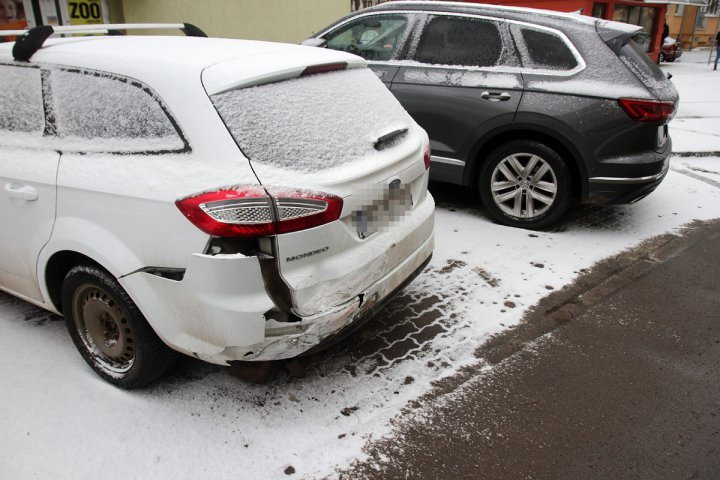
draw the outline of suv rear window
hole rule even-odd
[[[619,55],[620,59],[647,88],[661,100],[668,100],[674,97],[671,84],[661,69],[650,58],[638,44],[634,40],[629,40],[621,49]]]
[[[44,128],[44,116],[41,81],[41,70],[36,68],[0,65],[0,130],[19,132],[42,133]]]
[[[430,19],[424,29],[415,53],[415,60],[426,64],[469,66],[487,67],[497,65],[501,57],[503,44],[497,25],[493,22],[474,18],[437,16]]]
[[[563,39],[554,33],[545,31],[519,27],[527,55],[523,60],[524,66],[535,69],[564,70],[571,70],[578,66],[578,62]]]
[[[413,121],[389,91],[368,68],[358,68],[344,71],[312,75],[295,79],[235,90],[211,96],[212,101],[239,147],[250,160],[280,168],[310,172],[337,167],[377,153],[373,145],[379,137],[394,130],[411,127]]]

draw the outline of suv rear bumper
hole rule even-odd
[[[656,152],[652,154],[658,159],[650,164],[644,162],[635,164],[626,160],[622,165],[613,165],[618,174],[592,177],[588,178],[588,200],[593,203],[604,204],[623,204],[632,203],[643,198],[656,189],[666,176],[669,169],[669,158],[671,151],[671,143],[669,139],[664,152]],[[604,170],[608,170],[609,164],[604,164]]]

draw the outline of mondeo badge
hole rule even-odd
[[[304,253],[289,257],[286,258],[286,262],[290,262],[301,259],[316,255],[325,252],[329,250],[329,246],[322,247],[324,248]]]

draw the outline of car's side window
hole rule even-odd
[[[567,71],[575,69],[578,65],[578,61],[568,46],[565,40],[553,32],[549,31],[514,25],[512,29],[518,44],[521,55],[523,66],[527,68],[545,70]]]
[[[72,71],[57,69],[50,72],[51,108],[54,132],[65,149],[87,151],[122,152],[150,152],[183,150],[187,145],[178,132],[167,110],[152,90],[136,80],[95,71]]]
[[[0,132],[21,132],[42,134],[44,127],[44,116],[41,79],[41,70],[37,68],[5,65],[0,65]]]
[[[430,18],[423,31],[415,51],[414,60],[428,64],[464,66],[469,67],[492,67],[503,63],[503,43],[500,31],[496,22],[469,17],[453,16],[435,16]]]
[[[391,15],[383,15],[365,16],[351,21],[341,26],[337,29],[323,36],[326,41],[326,46],[332,49],[344,51],[355,54],[372,61],[384,61],[393,59],[408,29],[409,20],[406,15],[393,14]]]

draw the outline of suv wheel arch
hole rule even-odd
[[[45,269],[44,279],[50,305],[58,312],[62,312],[62,285],[66,275],[74,267],[80,265],[95,266],[105,271],[109,271],[98,262],[83,254],[73,251],[65,250],[54,253],[48,260]]]
[[[571,142],[554,132],[550,133],[534,127],[516,125],[511,128],[493,132],[483,138],[474,145],[467,160],[467,164],[463,174],[463,185],[473,187],[477,184],[479,174],[484,161],[490,153],[500,146],[511,141],[521,139],[537,141],[549,146],[559,153],[566,162],[572,179],[573,189],[573,196],[578,199],[586,199],[588,195],[587,174],[585,164],[579,151],[573,146]]]

